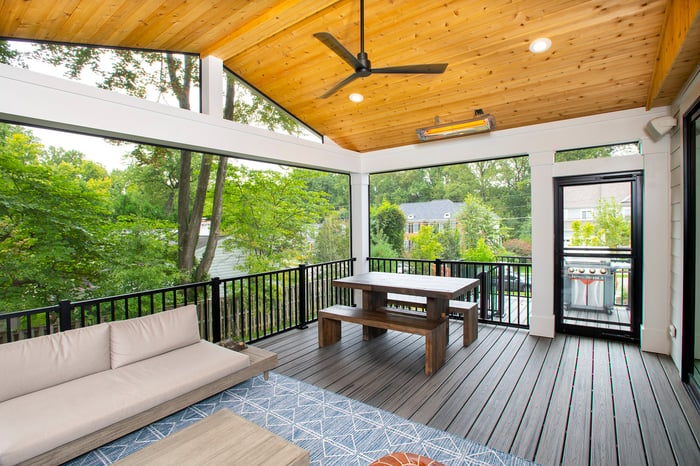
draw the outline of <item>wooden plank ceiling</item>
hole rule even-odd
[[[417,143],[416,128],[432,125],[436,116],[444,123],[470,118],[477,107],[495,116],[498,130],[631,108],[668,105],[700,61],[698,0],[675,1],[657,0],[564,1],[560,0],[444,0],[436,3],[419,0],[365,0],[365,48],[374,67],[448,62],[444,75],[373,75],[353,82],[328,99],[318,98],[353,70],[312,35],[317,32],[330,32],[355,55],[359,50],[359,0],[215,0],[185,1],[163,0],[0,0],[0,37],[179,51],[218,56],[226,66],[320,133],[348,149],[362,152]],[[528,52],[529,41],[545,35],[554,42],[550,51],[537,55]],[[365,100],[360,105],[347,100],[351,92],[363,93]]]

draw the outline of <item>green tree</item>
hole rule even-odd
[[[460,252],[461,250],[461,237],[458,229],[456,228],[447,227],[438,234],[438,240],[442,246],[443,250],[442,254],[442,258],[448,260],[458,260],[461,256]]]
[[[79,168],[65,162],[55,163],[27,130],[2,124],[0,132],[0,261],[3,265],[0,275],[0,300],[5,311],[44,305],[55,302],[66,295],[79,296],[92,286],[95,279],[105,273],[105,254],[100,242],[108,229],[107,223],[111,209],[108,193],[109,179],[91,179],[80,172]]]
[[[572,222],[571,227],[573,232],[570,241],[572,246],[603,246],[612,248],[623,247],[629,247],[631,243],[631,226],[629,220],[624,218],[621,212],[621,205],[613,198],[611,199],[600,199],[594,216],[593,222],[583,222],[576,220]]]
[[[163,94],[174,96],[180,108],[190,109],[190,94],[198,82],[198,56],[167,53],[139,52],[123,49],[112,50],[81,46],[42,45],[34,56],[53,64],[66,66],[66,76],[77,79],[85,68],[89,68],[101,78],[97,86],[111,90],[120,89],[134,96],[145,97],[152,88]],[[197,156],[188,150],[180,150],[177,176],[173,177],[173,188],[177,189],[178,267],[183,274],[197,280],[203,279],[207,274],[215,253],[222,213],[222,200],[224,183],[228,163],[218,163],[214,183],[211,210],[208,214],[211,228],[204,255],[198,263],[194,252],[198,243],[200,226],[204,213],[214,158],[210,153]],[[236,92],[240,91],[232,76],[228,73],[223,117],[231,120],[245,116],[249,122],[254,117],[246,112],[257,112],[255,117],[269,127],[288,129],[296,127],[296,122],[264,100],[254,98],[248,103],[241,102],[235,109]],[[102,66],[109,62],[109,67]]]
[[[326,216],[316,233],[313,251],[313,260],[318,263],[344,259],[350,257],[350,251],[349,247],[350,241],[349,234],[350,232],[348,222],[341,217],[345,216],[336,210]]]
[[[396,251],[388,241],[384,235],[380,234],[372,237],[370,253],[371,257],[388,258],[398,258],[402,256]]]
[[[8,42],[4,40],[0,40],[0,63],[16,66],[23,66],[23,58],[21,54],[17,51],[12,48]]]
[[[500,232],[501,230],[498,217],[489,206],[485,204],[482,200],[473,194],[469,194],[466,198],[463,208],[457,215],[461,230],[462,242],[462,249],[466,250],[476,247],[480,239],[484,240],[487,246],[491,248],[497,248],[500,243]]]
[[[405,223],[405,217],[398,205],[392,204],[385,200],[379,207],[371,210],[371,233],[373,238],[383,237],[391,246],[393,250],[399,253],[403,250]]]
[[[236,248],[246,252],[246,266],[251,273],[269,270],[298,263],[306,259],[307,251],[299,246],[307,243],[312,234],[312,227],[332,210],[325,194],[308,190],[306,185],[304,172],[268,170],[251,170],[244,167],[231,167],[228,171],[224,196],[226,215],[222,222],[222,233],[230,236],[225,245],[231,248]]]
[[[496,257],[494,253],[490,247],[486,243],[485,238],[480,238],[477,242],[475,246],[466,250],[463,257],[465,261],[480,262],[496,262]]]
[[[418,232],[411,236],[411,249],[409,252],[409,258],[418,259],[433,260],[442,256],[444,249],[439,240],[439,235],[434,232],[432,226],[428,225],[423,225]]]
[[[602,245],[612,248],[623,247],[629,247],[631,244],[631,225],[629,220],[623,217],[620,204],[613,198],[609,199],[600,199],[594,215],[594,221],[597,231],[597,235]]]

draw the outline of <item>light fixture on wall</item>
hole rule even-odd
[[[483,110],[479,109],[474,111],[474,118],[457,122],[444,124],[439,124],[439,118],[435,116],[435,126],[421,128],[416,130],[418,136],[421,141],[427,141],[454,137],[490,131],[495,128],[495,119],[493,115],[483,113]]]
[[[651,120],[647,123],[646,127],[647,131],[653,140],[656,141],[660,140],[664,135],[671,131],[671,129],[677,125],[677,121],[674,117],[670,116],[663,116]]]

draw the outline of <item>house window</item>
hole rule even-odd
[[[581,213],[580,218],[583,220],[593,220],[594,215],[592,209],[581,209]]]

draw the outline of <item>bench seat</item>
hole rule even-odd
[[[463,314],[463,346],[466,347],[478,338],[478,318],[477,303],[468,301],[450,300],[448,309],[450,313],[459,314]],[[425,309],[426,305],[426,298],[422,296],[418,296],[393,293],[387,293],[387,302],[389,305],[411,307]]]
[[[383,308],[377,311],[372,311],[350,306],[334,305],[318,312],[318,327],[319,347],[323,348],[337,342],[341,339],[341,321],[363,325],[363,339],[368,340],[388,330],[392,330],[420,335],[426,337],[426,352],[425,373],[430,376],[444,363],[447,333],[447,318],[436,321],[426,319],[423,315],[419,315],[403,312],[397,309]]]

